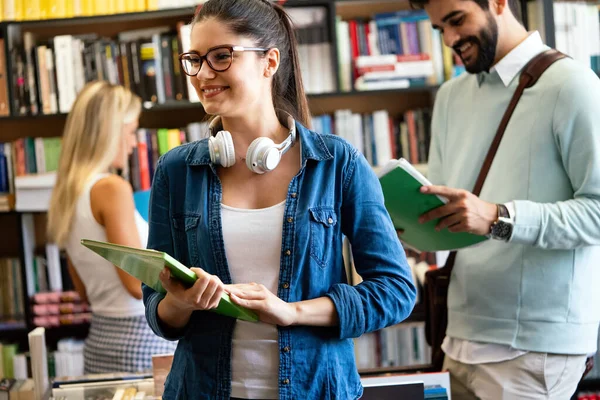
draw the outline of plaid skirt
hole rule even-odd
[[[106,317],[93,314],[88,336],[85,341],[84,354],[84,369],[86,374],[99,373],[126,372],[137,372],[150,371],[152,367],[152,354],[174,354],[177,342],[167,341],[155,335],[148,325],[144,315],[138,316],[118,318]]]

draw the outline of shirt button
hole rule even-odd
[[[297,193],[292,193],[291,196],[292,198],[296,198],[297,197]]]
[[[285,385],[288,385],[290,382],[290,380],[286,378],[287,379],[285,379],[281,382]]]
[[[330,216],[330,218],[328,218],[328,222],[329,224],[333,224],[333,220]]]
[[[287,346],[283,348],[283,352],[288,353],[290,352],[290,348],[291,347]]]
[[[292,255],[291,254],[291,249],[290,251],[289,249],[285,251],[285,255],[288,256]]]
[[[287,220],[288,223],[292,223],[293,221],[293,217],[288,217]]]
[[[282,287],[285,289],[289,289],[290,286],[289,283],[286,282],[282,284]]]

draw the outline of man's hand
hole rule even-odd
[[[444,197],[448,199],[448,203],[424,214],[419,219],[419,223],[426,223],[432,220],[441,219],[436,226],[436,230],[441,230],[445,228],[454,233],[465,232],[481,235],[485,235],[489,234],[492,223],[497,220],[497,205],[483,201],[473,194],[465,190],[449,188],[442,186],[431,185],[421,187],[421,192],[426,194],[437,195]]]

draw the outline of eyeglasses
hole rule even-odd
[[[246,51],[257,52],[267,52],[269,49],[251,47],[235,46],[220,46],[212,48],[203,56],[194,51],[184,53],[179,56],[180,62],[185,73],[190,76],[196,76],[199,72],[205,59],[211,68],[216,72],[223,72],[227,70],[231,67],[233,59],[233,52],[242,52]]]

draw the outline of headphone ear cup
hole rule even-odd
[[[252,142],[248,148],[246,159],[246,164],[249,169],[254,172],[260,174],[273,170],[279,164],[280,154],[276,147],[274,142],[270,138],[264,137],[259,137]]]
[[[219,131],[215,137],[209,138],[209,149],[211,161],[214,164],[218,164],[224,167],[230,167],[235,164],[235,154],[234,147],[231,135],[228,131]]]

